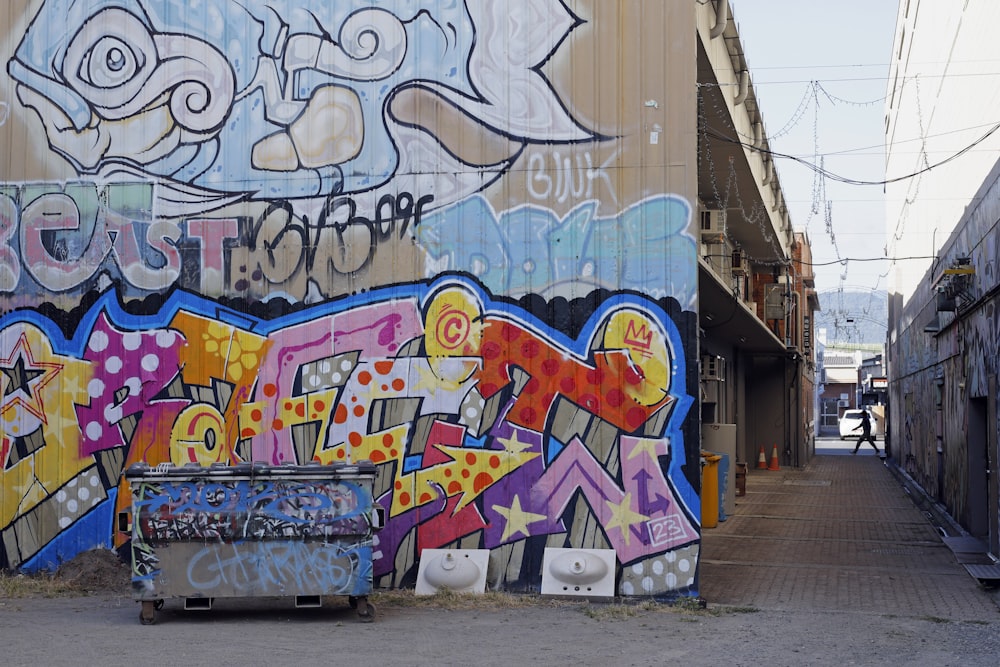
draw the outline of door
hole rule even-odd
[[[971,535],[985,539],[992,532],[990,528],[990,491],[992,486],[991,479],[995,477],[992,473],[991,451],[988,443],[987,426],[988,399],[980,397],[968,398],[967,453],[967,467],[966,508],[964,513],[964,520]]]
[[[997,375],[991,375],[988,380],[987,411],[987,425],[986,429],[987,449],[990,458],[988,468],[988,484],[989,490],[988,497],[989,551],[994,556],[1000,555],[1000,505],[1000,469],[1000,444],[997,431]]]

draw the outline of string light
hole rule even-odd
[[[769,221],[764,203],[758,201],[748,210],[740,191],[734,161],[730,158],[726,175],[726,181],[722,189],[716,177],[717,172],[709,139],[713,134],[708,126],[708,115],[706,111],[706,98],[701,88],[706,84],[698,84],[697,99],[699,135],[701,145],[698,152],[699,170],[709,175],[712,196],[720,208],[727,210],[731,208],[730,203],[734,201],[738,210],[745,221],[760,228],[763,238],[767,239],[778,260],[772,260],[746,255],[748,261],[761,266],[788,266],[788,261],[782,258],[782,252],[776,241],[773,231],[766,226]],[[729,111],[715,104],[712,110],[717,118],[723,119],[728,129],[738,136],[742,136],[729,121]],[[729,236],[728,229],[725,225],[721,231],[735,249],[745,252],[744,248]]]
[[[713,105],[714,119],[720,121],[722,131],[732,132],[729,137],[709,127],[706,100],[701,88],[719,87],[719,84],[698,84],[698,118],[699,136],[702,146],[699,152],[699,166],[708,174],[714,199],[722,208],[728,208],[734,200],[739,211],[748,222],[759,225],[765,238],[769,239],[776,255],[780,257],[781,253],[776,245],[773,232],[764,226],[769,220],[764,206],[758,202],[748,212],[739,188],[735,173],[735,165],[730,161],[725,185],[720,187],[711,150],[710,138],[741,144],[753,150],[779,158],[791,159],[814,170],[811,206],[804,227],[807,233],[812,220],[822,209],[826,233],[829,237],[836,259],[829,262],[794,262],[803,266],[815,267],[841,265],[843,270],[839,277],[838,291],[842,292],[847,281],[851,262],[865,262],[886,261],[892,265],[900,261],[934,259],[933,256],[890,257],[888,244],[883,250],[886,256],[872,258],[848,257],[842,256],[836,237],[832,202],[827,199],[827,179],[858,185],[881,185],[913,178],[912,194],[906,198],[896,231],[905,221],[909,208],[919,191],[922,174],[955,158],[977,145],[1000,128],[1000,124],[990,126],[984,135],[974,143],[938,163],[930,163],[926,149],[926,137],[922,115],[920,119],[921,137],[920,153],[922,168],[912,174],[882,181],[865,181],[843,177],[827,170],[825,166],[825,155],[820,151],[819,128],[820,94],[833,105],[870,106],[884,101],[885,97],[874,100],[852,101],[832,94],[816,81],[810,81],[802,98],[790,118],[778,133],[768,136],[769,142],[788,134],[801,123],[811,106],[813,110],[814,163],[769,149],[758,149],[753,145],[756,138],[739,132],[731,123],[729,108],[723,109],[716,101]],[[771,260],[747,256],[748,261],[764,267],[791,267],[788,259]],[[878,276],[873,294],[877,287],[890,274],[888,270]],[[737,249],[743,250],[738,244],[729,239]],[[729,231],[724,229],[727,239]],[[914,79],[915,87],[920,84]]]
[[[805,92],[796,109],[783,127],[774,134],[769,135],[770,140],[773,141],[788,134],[795,128],[810,106],[810,102],[815,99],[814,82],[810,82],[810,86],[807,86]]]
[[[705,111],[705,99],[699,83],[698,97],[698,124],[700,132],[701,146],[699,153],[699,169],[708,174],[714,200],[721,209],[737,208],[744,220],[759,227],[763,238],[768,240],[775,254],[779,259],[771,260],[746,254],[748,261],[761,266],[783,267],[788,265],[788,260],[781,258],[782,253],[777,244],[772,230],[765,226],[769,221],[764,203],[757,201],[748,211],[740,191],[734,162],[730,159],[726,176],[726,183],[721,189],[717,177],[717,171],[709,140],[708,117]],[[734,248],[744,252],[744,248],[729,236],[728,229],[725,225],[721,231]],[[716,105],[713,109],[717,116],[728,120],[728,110],[724,111]],[[727,122],[729,129],[738,134],[733,126]],[[736,206],[730,207],[731,201],[735,201]]]
[[[894,264],[900,259],[888,257],[901,238],[911,210],[919,195],[923,174],[946,164],[971,151],[1000,129],[1000,123],[993,124],[976,140],[941,160],[932,163],[927,152],[927,136],[921,103],[919,76],[902,81],[900,92],[911,82],[915,93],[918,125],[920,133],[919,168],[912,173],[876,181],[868,181],[845,177],[827,170],[819,148],[818,115],[820,91],[830,103],[852,104],[856,106],[872,105],[880,100],[853,102],[831,94],[816,82],[811,82],[803,99],[782,131],[783,135],[800,123],[808,107],[807,101],[811,100],[814,107],[814,148],[812,161],[772,150],[768,147],[758,147],[759,142],[750,140],[732,127],[727,110],[717,115],[722,121],[721,126],[729,126],[730,136],[702,122],[704,144],[708,144],[707,137],[741,145],[751,150],[777,158],[789,159],[814,171],[811,206],[804,226],[807,233],[811,222],[823,203],[826,231],[830,238],[837,260],[831,264],[840,263],[844,269],[840,276],[841,285],[847,280],[850,261],[860,261],[853,258],[844,258],[838,248],[834,231],[832,207],[826,199],[826,179],[853,185],[885,185],[905,181],[910,182],[893,231],[883,249],[888,260]],[[888,271],[878,277],[877,285],[889,275]],[[699,106],[699,113],[704,113],[704,107]],[[759,258],[749,258],[760,264]],[[765,234],[765,238],[772,238],[770,234]]]
[[[834,95],[828,91],[817,81],[812,81],[813,86],[819,91],[823,93],[831,102],[844,104],[857,107],[867,107],[883,103],[887,99],[887,95],[873,100],[860,102],[848,100],[844,98]]]

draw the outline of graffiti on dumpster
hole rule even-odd
[[[271,537],[294,539],[319,539],[336,536],[365,534],[370,531],[369,521],[370,507],[359,506],[359,501],[369,496],[350,482],[216,481],[207,484],[193,481],[158,482],[132,483],[134,520],[143,539],[152,542],[167,542],[179,540],[221,540],[230,541]]]
[[[345,548],[338,544],[317,545],[293,541],[281,542],[248,541],[229,545],[204,547],[194,554],[186,564],[187,580],[194,590],[218,591],[224,581],[236,591],[252,591],[257,595],[273,591],[278,594],[284,590],[310,590],[354,593],[359,581],[365,581],[363,569],[371,566],[370,545]]]
[[[206,477],[201,466],[177,479],[133,482],[134,531],[131,546],[134,591],[141,595],[155,595],[167,581],[169,590],[193,596],[223,592],[233,595],[281,595],[293,591],[325,591],[331,594],[353,594],[360,585],[355,576],[371,574],[371,517],[371,492],[350,481],[233,480],[229,467],[213,469],[221,478]]]
[[[412,575],[420,549],[474,540],[487,549],[536,549],[552,538],[614,549],[631,572],[646,573],[634,583],[637,592],[668,590],[668,580],[691,585],[697,544],[698,499],[691,486],[680,425],[688,406],[684,361],[675,325],[654,302],[621,294],[599,305],[574,338],[549,330],[510,302],[495,302],[473,281],[453,276],[424,286],[397,287],[263,321],[178,292],[153,315],[124,314],[109,293],[85,314],[71,339],[38,313],[14,313],[0,321],[2,508],[0,523],[8,566],[31,566],[67,554],[67,544],[121,542],[124,535],[111,535],[112,515],[130,504],[121,470],[133,463],[330,463],[369,459],[378,465],[377,500],[389,513],[388,525],[378,536],[375,575],[392,584]],[[147,497],[144,507],[185,506],[207,500],[175,490]],[[259,489],[216,489],[233,506],[270,497]],[[270,517],[294,526],[294,509],[282,505]],[[529,580],[538,574],[514,572],[510,580]],[[82,489],[90,489],[88,504],[79,503]]]
[[[175,542],[155,550],[144,545],[135,552],[133,564],[133,589],[139,594],[156,592],[158,578],[163,577],[172,582],[168,589],[175,595],[193,597],[207,595],[252,596],[287,595],[289,591],[322,591],[332,595],[351,595],[362,591],[370,571],[371,555],[370,540],[364,543],[326,542],[240,540],[235,542]]]

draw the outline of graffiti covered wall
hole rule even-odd
[[[421,549],[457,546],[490,549],[491,586],[536,591],[546,545],[615,549],[620,594],[695,594],[699,539],[698,444],[689,409],[696,336],[697,247],[688,230],[695,190],[694,109],[672,102],[694,88],[694,8],[671,2],[523,0],[507,3],[416,0],[314,3],[285,0],[13,0],[4,7],[0,53],[0,297],[0,567],[46,569],[92,546],[122,546],[113,517],[131,501],[122,472],[130,463],[330,462],[369,459],[377,465],[376,498],[390,517],[375,546],[376,586],[412,585]]]
[[[903,316],[909,325],[901,329],[891,347],[898,379],[890,386],[892,404],[903,407],[891,412],[896,454],[908,473],[932,496],[947,508],[952,517],[966,525],[987,513],[986,500],[974,486],[986,483],[981,471],[990,469],[998,454],[988,450],[988,442],[1000,442],[1000,423],[988,423],[988,410],[976,410],[977,401],[984,405],[997,399],[990,380],[1000,374],[1000,312],[996,295],[1000,277],[1000,230],[995,223],[1000,217],[1000,188],[997,181],[997,166],[984,182],[976,198],[940,252],[939,258],[906,305]],[[967,258],[971,273],[953,278],[944,270],[955,265],[960,257]],[[949,296],[949,290],[958,294],[953,305],[939,309],[940,296]],[[929,322],[937,326],[924,329]]]

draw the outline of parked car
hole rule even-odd
[[[859,427],[862,421],[862,413],[866,411],[859,409],[852,409],[846,411],[839,421],[839,428],[840,440],[861,437],[862,431]],[[873,438],[877,439],[877,419],[871,411],[867,411],[871,422],[871,431]]]

